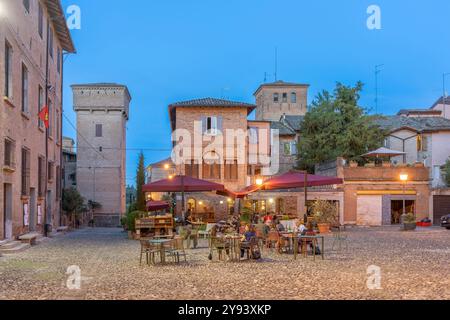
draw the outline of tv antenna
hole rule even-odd
[[[379,89],[378,76],[381,71],[382,71],[381,67],[385,65],[384,64],[380,64],[375,66],[375,114],[379,113],[378,112],[378,106],[379,100],[378,95]]]

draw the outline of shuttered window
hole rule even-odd
[[[96,134],[95,132],[96,137],[102,137],[103,135],[102,128],[102,124],[96,124],[95,130]]]
[[[235,161],[227,161],[225,165],[225,179],[228,180],[237,180],[238,178],[238,167],[237,160],[233,160]]]

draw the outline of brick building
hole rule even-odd
[[[131,96],[126,86],[113,83],[98,83],[94,84],[87,84],[73,85],[73,106],[77,116],[77,167],[76,171],[77,187],[80,193],[87,201],[91,200],[100,204],[101,208],[95,210],[93,218],[96,226],[114,227],[120,225],[120,218],[126,211],[126,125],[129,115],[129,107]]]
[[[29,0],[25,1],[11,0],[3,0],[0,18],[0,82],[1,98],[0,125],[1,139],[0,158],[2,162],[2,171],[0,175],[0,201],[1,205],[0,224],[0,239],[9,239],[31,231],[42,231],[45,224],[60,226],[61,175],[62,101],[63,52],[74,53],[75,49],[64,17],[64,13],[59,0]],[[49,108],[49,126],[48,131],[38,116],[45,105]]]

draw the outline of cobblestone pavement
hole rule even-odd
[[[209,261],[204,242],[199,243],[203,248],[188,251],[188,263],[179,265],[155,266],[139,266],[139,242],[128,240],[126,234],[118,229],[84,229],[56,238],[47,240],[28,250],[14,255],[0,257],[0,299],[450,299],[450,278],[447,273],[450,262],[450,231],[438,228],[423,229],[412,232],[400,232],[397,227],[383,228],[352,228],[347,231],[349,249],[338,252],[330,250],[334,239],[328,235],[326,239],[326,260],[299,257],[295,262],[292,256],[263,251],[263,260],[237,263]],[[73,265],[80,266],[82,281],[80,290],[69,290],[66,285],[68,277],[67,268]],[[371,264],[381,267],[381,289],[369,290],[367,286],[367,269]]]

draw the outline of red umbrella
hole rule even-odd
[[[149,212],[153,211],[157,211],[169,208],[170,207],[169,203],[168,203],[164,201],[148,201],[146,204],[147,209]]]
[[[335,177],[322,176],[309,174],[307,174],[305,178],[305,173],[301,172],[292,171],[276,177],[275,177],[264,182],[262,187],[267,190],[280,189],[301,188],[308,187],[321,186],[342,184],[343,180],[339,178]]]
[[[143,186],[143,191],[146,192],[197,192],[216,191],[220,191],[225,190],[224,186],[220,184],[187,176],[176,176],[171,179],[165,179],[154,182]]]
[[[182,209],[183,219],[184,219],[185,209],[185,205],[184,192],[196,192],[219,191],[224,191],[225,187],[221,184],[216,183],[191,177],[187,176],[176,176],[172,178],[160,180],[143,186],[143,192],[182,192]]]
[[[253,192],[260,190],[268,190],[285,189],[302,188],[306,187],[323,186],[329,185],[342,184],[343,180],[339,178],[333,177],[315,175],[309,174],[305,175],[305,172],[292,171],[272,178],[266,181],[261,185],[252,185],[248,187],[239,192],[235,193],[238,198],[242,198]]]

